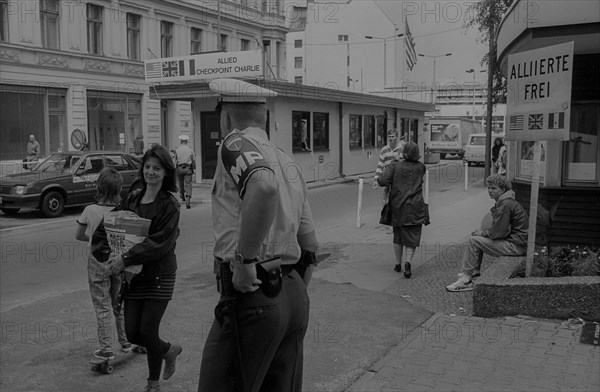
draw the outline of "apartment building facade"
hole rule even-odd
[[[158,142],[170,149],[176,148],[179,134],[188,134],[192,139],[192,146],[200,147],[196,134],[191,102],[150,100],[150,84],[144,80],[144,60],[215,51],[263,50],[269,66],[264,78],[285,77],[284,47],[286,29],[283,0],[234,0],[230,1],[158,0],[141,1],[113,0],[0,0],[1,23],[0,28],[0,98],[3,108],[0,114],[0,162],[17,162],[24,157],[28,137],[32,133],[41,144],[42,154],[79,149],[133,151],[133,140],[141,136],[146,147]],[[77,128],[86,136],[84,141],[71,137]]]

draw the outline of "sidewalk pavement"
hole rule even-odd
[[[544,391],[553,390],[592,391],[600,390],[600,346],[580,343],[582,324],[579,320],[549,320],[520,316],[489,319],[472,316],[472,292],[450,293],[445,290],[445,286],[455,281],[468,233],[479,227],[482,218],[493,205],[481,180],[469,185],[468,191],[458,188],[430,195],[431,224],[423,229],[422,242],[413,259],[413,277],[408,279],[392,271],[395,262],[392,245],[392,237],[387,227],[378,224],[379,212],[362,215],[360,228],[356,228],[356,222],[349,222],[328,228],[319,233],[322,253],[333,253],[315,272],[314,278],[336,283],[349,283],[362,289],[396,295],[409,303],[435,313],[424,323],[402,323],[400,343],[343,390],[355,392],[396,391]],[[484,257],[483,273],[493,260]],[[310,189],[328,184],[307,184]],[[356,176],[341,181],[357,181]],[[398,308],[405,309],[399,300]]]

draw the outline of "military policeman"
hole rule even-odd
[[[215,310],[215,320],[205,343],[200,372],[198,392],[229,391],[302,391],[303,341],[308,324],[309,306],[307,287],[314,263],[300,259],[301,252],[315,251],[317,246],[311,212],[307,199],[306,185],[299,168],[290,157],[268,140],[265,130],[267,115],[266,98],[277,96],[275,92],[242,81],[231,79],[215,79],[208,86],[221,96],[217,109],[224,141],[219,147],[217,167],[212,189],[213,227],[215,239],[214,255],[221,295]],[[268,291],[272,279],[258,279],[257,272],[265,269],[263,261],[279,258],[281,263],[279,276],[280,292]],[[233,288],[233,302],[227,291],[228,282]],[[229,282],[221,277],[228,276]]]
[[[185,135],[179,136],[180,146],[175,151],[175,158],[177,170],[178,183],[181,200],[186,203],[186,208],[190,209],[192,204],[190,204],[192,193],[192,175],[194,172],[195,164],[194,151],[188,146],[189,136]]]

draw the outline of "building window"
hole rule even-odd
[[[338,41],[341,42],[347,42],[348,40],[348,35],[338,35]]]
[[[59,30],[60,8],[57,0],[40,0],[40,11],[41,31],[42,45],[44,48],[55,49],[59,49]]]
[[[192,54],[201,53],[202,51],[202,31],[201,29],[192,27],[191,30],[191,34],[190,53]]]
[[[295,76],[294,79],[295,84],[303,84],[303,77],[301,76]]]
[[[171,57],[173,54],[173,23],[165,21],[161,21],[161,57]]]
[[[365,147],[375,147],[376,145],[375,119],[375,116],[371,115],[364,115],[364,133]]]
[[[349,115],[349,145],[350,149],[357,149],[362,148],[363,139],[362,130],[362,115]]]
[[[28,141],[29,135],[33,134],[41,147],[41,154],[46,155],[51,152],[57,152],[61,148],[64,152],[67,148],[66,109],[66,90],[49,88],[8,85],[2,84],[0,88],[0,130],[0,160],[21,160]]]
[[[8,41],[8,0],[0,0],[0,41]]]
[[[376,115],[377,125],[377,145],[381,147],[385,146],[387,144],[387,140],[386,119],[385,115],[378,115],[377,117]]]
[[[295,57],[294,60],[294,68],[297,69],[302,69],[303,58],[301,57]]]
[[[297,48],[302,48],[303,46],[303,42],[300,38],[299,40],[295,40],[294,43],[294,47]]]
[[[329,114],[325,113],[313,112],[313,150],[329,150]]]
[[[102,19],[103,7],[89,3],[88,3],[86,8],[87,18],[87,40],[88,52],[92,54],[103,55],[103,41],[102,37],[103,33],[102,28],[103,21]]]
[[[218,50],[228,51],[227,50],[227,44],[228,36],[225,34],[221,34],[220,37],[219,47]]]
[[[89,146],[91,150],[109,150],[127,152],[132,152],[134,148],[133,143],[137,135],[142,134],[141,123],[141,95],[110,92],[110,93],[98,91],[88,90],[87,95]]]
[[[141,16],[136,14],[130,13],[126,13],[127,33],[127,42],[128,58],[132,60],[140,60],[140,40],[141,20]]]
[[[306,151],[310,151],[310,131],[309,127],[310,121],[310,112],[292,111],[292,128],[293,132],[292,139],[292,150],[296,152]]]
[[[241,39],[241,50],[243,51],[247,51],[251,49],[250,46],[250,40],[245,39]]]

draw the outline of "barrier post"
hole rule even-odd
[[[358,198],[357,209],[356,228],[360,228],[361,226],[361,217],[362,201],[362,197],[364,182],[362,177],[359,177]]]

